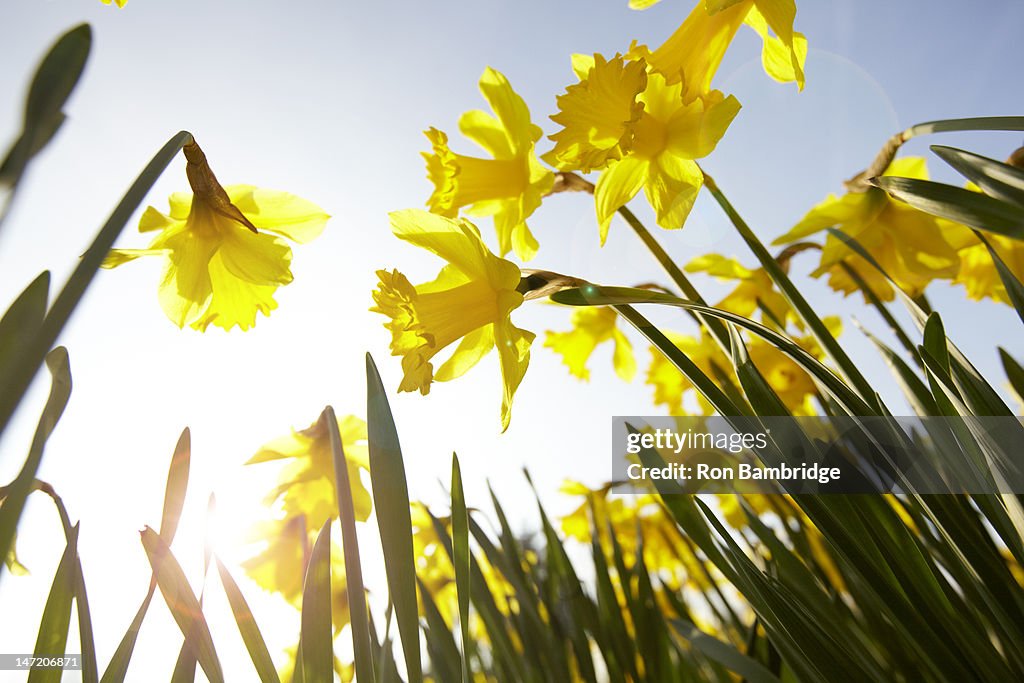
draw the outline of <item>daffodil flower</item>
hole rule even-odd
[[[837,227],[864,247],[894,281],[910,296],[919,296],[933,279],[955,279],[961,266],[958,250],[973,240],[968,230],[962,226],[927,214],[889,196],[881,189],[871,188],[864,192],[850,192],[841,197],[831,195],[813,209],[787,233],[775,240],[775,244],[793,242],[830,227]],[[811,274],[816,277],[828,273],[830,287],[847,295],[858,290],[858,285],[840,265],[844,261],[861,276],[878,297],[888,301],[894,297],[892,287],[878,271],[836,237],[830,235],[825,238],[819,267]],[[907,157],[893,161],[883,175],[928,179],[924,158]]]
[[[388,315],[392,354],[402,357],[403,378],[398,391],[418,391],[427,394],[433,381],[446,381],[461,376],[478,362],[494,347],[498,352],[503,382],[501,413],[502,430],[508,428],[513,397],[527,369],[534,334],[513,326],[510,313],[522,304],[523,296],[517,289],[522,273],[516,265],[491,253],[482,240],[476,226],[464,219],[453,219],[415,209],[390,213],[392,229],[397,237],[428,250],[448,262],[435,280],[414,287],[400,271],[378,271],[379,285],[373,296],[376,305],[370,310]],[[432,362],[435,354],[458,341],[455,351],[435,372]]]
[[[321,233],[329,216],[316,205],[287,193],[260,189],[247,185],[221,186],[211,171],[201,150],[194,144],[185,147],[186,169],[193,192],[171,194],[169,214],[164,214],[149,206],[140,219],[139,232],[159,232],[147,249],[113,249],[104,261],[103,267],[113,268],[143,256],[159,256],[167,260],[159,290],[159,301],[167,317],[179,327],[190,326],[203,332],[211,323],[228,331],[237,325],[244,331],[254,326],[258,311],[267,316],[277,305],[273,297],[277,288],[293,281],[290,266],[293,251],[280,237],[300,243],[311,241]]]
[[[304,516],[310,529],[318,529],[329,519],[338,517],[333,454],[327,425],[322,417],[305,429],[296,431],[265,444],[246,464],[255,464],[276,461],[285,463],[278,477],[279,484],[268,494],[265,502],[269,506],[279,502],[286,517]],[[356,520],[364,521],[369,517],[372,507],[372,498],[360,479],[360,471],[369,471],[366,422],[357,417],[349,415],[336,418],[345,454]]]
[[[122,8],[126,5],[128,0],[114,0],[117,7]],[[112,0],[99,0],[106,5],[110,5]]]
[[[764,323],[775,328],[784,327],[788,321],[792,321],[802,328],[802,322],[792,309],[787,299],[774,288],[774,284],[767,272],[762,268],[752,270],[745,267],[736,260],[717,254],[708,254],[696,258],[686,265],[685,270],[689,272],[703,272],[723,280],[734,281],[740,283],[714,306],[750,319],[762,307],[771,314],[763,316]]]
[[[429,178],[435,188],[427,203],[432,212],[454,219],[463,207],[469,215],[493,216],[501,257],[513,250],[520,259],[529,260],[537,253],[538,244],[525,221],[540,205],[543,197],[553,188],[554,174],[542,166],[534,153],[534,145],[542,134],[542,130],[531,122],[528,108],[503,75],[495,69],[486,68],[479,82],[480,89],[497,118],[479,109],[467,112],[460,117],[459,128],[463,135],[475,142],[494,158],[488,159],[458,154],[451,151],[446,134],[434,128],[425,131],[433,150],[424,154]]]
[[[590,372],[586,365],[597,346],[608,341],[614,344],[613,366],[619,377],[628,382],[632,380],[636,371],[636,363],[629,340],[616,326],[618,315],[612,307],[582,307],[575,310],[571,317],[572,329],[564,332],[547,331],[544,346],[550,348],[561,356],[573,376],[585,381],[589,380]]]
[[[684,83],[686,88],[685,100],[690,100],[709,90],[714,76],[739,27],[746,24],[755,30],[763,41],[762,63],[767,75],[780,82],[796,82],[801,91],[804,84],[804,67],[807,51],[807,38],[793,30],[796,8],[795,0],[700,0],[683,23],[659,48],[652,52],[642,47],[635,47],[631,54],[645,57],[653,69],[665,77],[669,83]],[[655,3],[648,0],[632,1],[631,8],[643,9]]]
[[[646,373],[645,382],[654,388],[653,402],[657,405],[665,405],[671,415],[686,415],[691,413],[684,404],[687,395],[692,393],[698,405],[698,414],[707,415],[713,412],[711,404],[699,393],[688,379],[657,348],[651,346],[651,360]],[[717,380],[726,379],[725,373],[731,372],[731,364],[715,340],[707,335],[702,335],[699,339],[670,331],[664,331],[666,337],[690,359],[705,375]]]
[[[980,241],[966,247],[959,252],[960,265],[953,283],[964,285],[968,298],[976,300],[987,298],[1009,305],[1012,303],[987,248]],[[1024,243],[1001,235],[990,233],[985,236],[989,244],[998,254],[1008,268],[1019,280],[1024,281]]]
[[[695,160],[711,153],[740,109],[739,101],[718,91],[708,92],[686,101],[682,84],[669,84],[661,74],[649,73],[644,81],[625,77],[625,68],[618,58],[609,61],[576,57],[573,65],[578,75],[583,74],[580,87],[602,82],[602,91],[609,91],[606,99],[619,103],[613,107],[590,109],[572,104],[575,98],[570,91],[559,101],[565,108],[553,117],[564,129],[551,137],[557,141],[574,140],[574,146],[557,146],[546,158],[563,170],[588,170],[581,162],[592,164],[603,158],[605,164],[595,188],[595,200],[601,243],[605,243],[612,216],[643,188],[661,227],[675,229],[682,227],[703,183],[703,175]],[[643,107],[636,121],[623,119],[623,104],[633,98]],[[622,133],[613,147],[608,132],[621,129]]]

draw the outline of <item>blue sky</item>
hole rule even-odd
[[[647,12],[632,12],[619,1],[383,3],[131,0],[123,11],[92,0],[47,0],[11,5],[0,25],[0,131],[9,139],[19,126],[22,94],[36,61],[55,36],[80,20],[93,23],[95,45],[85,76],[68,106],[69,122],[35,164],[0,237],[0,301],[8,301],[44,267],[61,283],[125,188],[156,149],[182,127],[196,134],[220,180],[287,190],[321,204],[333,217],[321,239],[295,249],[294,283],[278,292],[279,309],[248,333],[178,331],[164,316],[155,298],[160,265],[142,262],[100,274],[61,341],[70,349],[75,388],[67,414],[50,442],[42,475],[60,490],[73,518],[83,519],[81,547],[98,631],[101,663],[109,657],[146,589],[146,561],[135,532],[157,522],[167,461],[180,429],[189,424],[193,434],[193,484],[177,551],[197,574],[205,495],[216,490],[223,508],[251,509],[260,494],[237,484],[253,475],[240,466],[263,442],[312,422],[327,402],[340,413],[364,414],[363,352],[372,351],[389,388],[401,378],[380,316],[367,312],[376,268],[398,267],[416,282],[433,276],[441,263],[390,236],[387,211],[422,206],[430,191],[419,154],[428,147],[421,131],[432,124],[449,132],[458,151],[470,152],[454,125],[461,111],[484,106],[475,83],[488,64],[505,73],[549,134],[555,98],[571,81],[570,53],[623,51],[633,39],[655,46],[675,29],[691,8],[688,2],[665,0]],[[806,90],[773,82],[761,71],[757,36],[742,30],[719,71],[715,86],[738,97],[744,108],[706,167],[766,241],[788,229],[813,205],[866,165],[888,136],[927,119],[1021,113],[1018,40],[1024,9],[1019,2],[844,1],[799,3],[797,26],[810,40]],[[414,496],[440,503],[453,449],[459,453],[473,504],[486,506],[480,485],[489,478],[526,528],[532,513],[520,469],[529,467],[540,490],[551,493],[566,476],[597,484],[607,476],[610,415],[655,413],[647,385],[622,383],[611,374],[608,348],[594,354],[590,384],[576,382],[538,339],[507,433],[499,436],[500,385],[494,357],[457,382],[435,385],[429,396],[392,396]],[[542,248],[532,265],[619,285],[665,278],[623,223],[614,223],[607,247],[599,249],[592,203],[584,196],[554,196],[530,220]],[[929,293],[956,342],[1000,384],[994,341],[1024,358],[1018,321],[1004,305],[966,303],[960,290],[936,285]],[[49,508],[32,504],[19,544],[32,577],[0,580],[0,609],[36,624],[57,558],[58,527]],[[680,262],[713,250],[754,263],[716,207],[702,197],[684,230],[656,235]],[[0,444],[0,480],[12,478],[23,458],[45,388],[40,384]],[[932,143],[960,145],[1001,159],[1023,141],[1015,134],[950,135],[911,142],[905,153],[924,154]],[[164,613],[145,627],[139,647],[158,672],[173,667],[173,626]],[[893,406],[901,406],[886,369],[850,324],[845,343]],[[809,281],[807,295],[822,312],[855,316],[880,331],[877,315]],[[530,330],[568,329],[567,311],[534,304],[516,311],[515,323]],[[187,188],[180,160],[160,179],[148,202],[164,210],[168,193]],[[5,620],[0,636],[4,651],[31,650],[34,633]],[[145,246],[132,223],[118,246]],[[272,599],[258,599],[264,616],[286,614]],[[711,301],[725,291],[719,282],[698,281]],[[680,331],[694,331],[680,316],[657,316]],[[633,337],[642,369],[650,352]],[[933,177],[956,180],[930,159]],[[793,266],[798,274],[813,267],[806,257]],[[493,230],[486,218],[479,225],[493,245]],[[227,558],[242,557],[228,539]]]

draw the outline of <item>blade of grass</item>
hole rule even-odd
[[[37,332],[41,326],[46,314],[50,277],[49,271],[44,271],[32,281],[10,306],[0,320],[0,377],[10,371],[10,366],[24,351],[26,344]]]
[[[335,488],[339,509],[339,520],[341,528],[350,612],[351,630],[353,644],[355,672],[358,679],[374,681],[373,659],[370,642],[370,631],[357,535],[351,485],[347,463],[333,407],[327,406],[320,418],[326,423],[330,439],[335,477]]]
[[[963,150],[941,145],[933,145],[929,148],[943,160],[974,183],[988,195],[1019,205],[1024,206],[1024,171],[1008,164]]]
[[[279,678],[265,641],[245,598],[237,584],[219,558],[214,558],[223,587],[241,636],[260,679],[261,683],[279,683]]]
[[[333,681],[333,637],[332,633],[330,556],[331,550],[330,531],[331,521],[328,517],[319,533],[312,550],[306,571],[303,592],[301,618],[302,668],[304,679],[308,681]]]
[[[66,645],[70,624],[72,603],[75,593],[77,566],[77,545],[79,526],[75,525],[67,542],[65,550],[59,564],[43,611],[34,651],[35,657],[63,657],[66,652]],[[61,668],[31,668],[28,678],[29,683],[47,683],[60,681],[63,673]]]
[[[37,426],[28,456],[19,473],[8,489],[4,503],[0,508],[0,558],[6,558],[13,542],[17,527],[27,498],[33,489],[42,458],[45,445],[62,415],[70,396],[72,385],[68,354],[64,347],[56,347],[47,357],[46,362],[51,375],[51,389]],[[4,564],[0,562],[0,577],[3,577]]]
[[[193,627],[197,623],[197,630],[195,634],[196,654],[199,663],[211,683],[223,683],[224,677],[208,626],[198,601],[190,586],[182,569],[162,537],[147,526],[141,533],[141,539],[161,592],[182,634],[187,638]]]
[[[407,675],[411,681],[421,681],[423,676],[420,655],[416,578],[413,551],[409,496],[401,449],[390,407],[377,369],[371,355],[366,354],[368,442],[371,480],[390,596],[395,608],[395,615],[406,661]]]
[[[733,646],[705,633],[694,625],[674,618],[670,623],[674,630],[700,652],[709,658],[721,664],[750,683],[779,683],[779,679],[759,662],[739,651]]]
[[[469,631],[470,573],[470,556],[468,536],[468,517],[460,465],[457,454],[453,453],[451,490],[452,504],[452,543],[454,559],[453,563],[455,574],[462,650],[461,654],[462,666],[461,670],[463,683],[470,683],[470,662],[472,654],[472,637]]]

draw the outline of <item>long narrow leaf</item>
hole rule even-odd
[[[301,632],[302,649],[301,654],[303,675],[306,681],[333,681],[333,645],[331,603],[331,579],[330,562],[331,546],[330,535],[331,519],[327,518],[314,544],[306,571],[302,597]]]
[[[422,680],[415,568],[414,563],[409,495],[401,450],[392,414],[380,376],[371,356],[366,355],[368,442],[371,480],[390,596],[393,603],[410,681]]]
[[[241,636],[256,670],[262,683],[278,683],[279,678],[263,636],[247,603],[239,587],[219,558],[215,558],[216,566],[230,606]]]
[[[457,454],[453,453],[451,490],[452,502],[452,542],[454,558],[453,563],[455,572],[462,650],[461,654],[463,683],[469,683],[470,679],[469,665],[472,654],[472,637],[469,631],[469,607],[471,587],[468,521],[468,516],[460,466]]]
[[[34,650],[35,657],[63,657],[66,652],[66,645],[70,624],[72,602],[74,598],[77,568],[77,544],[79,527],[76,525],[67,541],[66,547],[57,569],[44,609]],[[47,683],[60,681],[63,673],[60,668],[34,668],[29,671],[28,683]]]

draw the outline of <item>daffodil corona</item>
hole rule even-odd
[[[534,333],[514,327],[509,314],[523,302],[523,295],[517,291],[522,272],[516,265],[491,253],[483,242],[476,226],[464,219],[453,219],[418,210],[406,210],[390,213],[392,229],[397,237],[428,250],[449,262],[434,281],[414,286],[400,271],[377,271],[379,285],[373,295],[375,305],[371,310],[388,316],[392,354],[402,357],[403,378],[398,391],[418,391],[427,394],[433,381],[451,380],[464,374],[494,348],[498,351],[504,388],[501,409],[502,429],[508,428],[513,397],[527,369]],[[459,341],[451,357],[434,372],[433,360],[435,354]]]
[[[316,205],[287,193],[260,189],[247,185],[221,186],[212,172],[201,149],[193,144],[185,146],[186,170],[193,193],[176,193],[171,196],[169,215],[148,206],[139,223],[139,232],[159,232],[147,249],[112,249],[103,266],[113,268],[143,256],[160,256],[167,259],[158,298],[167,317],[179,327],[190,326],[203,332],[211,323],[228,331],[236,325],[246,331],[255,324],[257,311],[267,315],[278,306],[273,297],[277,288],[293,281],[290,266],[293,251],[280,237],[304,244],[322,233],[329,216]]]

